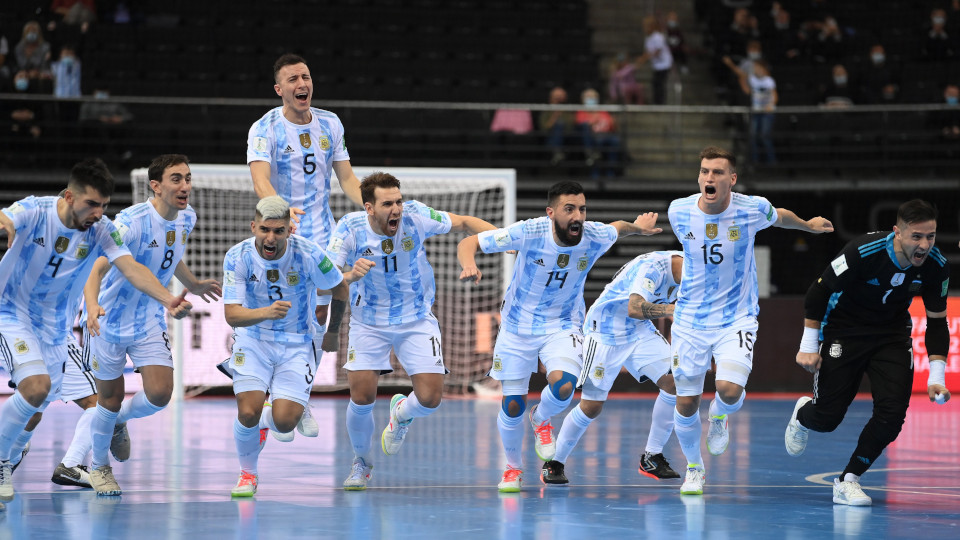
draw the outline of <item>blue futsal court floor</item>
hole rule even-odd
[[[231,428],[236,411],[233,398],[198,398],[168,408],[156,416],[131,422],[132,458],[113,467],[124,494],[120,497],[98,497],[90,490],[53,485],[49,478],[68,446],[80,409],[72,404],[52,404],[33,439],[31,451],[13,477],[18,496],[0,513],[0,539],[92,539],[351,538],[559,539],[622,538],[818,538],[831,537],[910,538],[960,538],[960,403],[934,406],[923,396],[915,396],[901,437],[861,480],[874,505],[860,508],[833,505],[830,482],[844,466],[870,413],[871,401],[858,398],[836,433],[812,434],[805,455],[790,459],[783,447],[783,430],[796,398],[775,399],[749,395],[743,409],[730,419],[731,443],[724,456],[706,456],[707,480],[703,497],[679,495],[679,480],[659,482],[638,475],[636,466],[645,441],[654,394],[637,399],[612,399],[566,463],[570,486],[541,486],[530,433],[525,452],[525,485],[521,494],[498,494],[496,487],[504,464],[495,421],[499,400],[448,398],[433,417],[415,420],[402,451],[396,456],[377,455],[371,484],[367,492],[345,492],[340,487],[353,457],[344,426],[346,398],[314,398],[311,402],[322,436],[282,444],[270,437],[260,457],[260,490],[253,500],[231,500],[229,492],[239,475]],[[685,463],[674,435],[663,453],[679,472]],[[375,409],[378,433],[386,421],[389,396],[381,396]]]

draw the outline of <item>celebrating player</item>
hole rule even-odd
[[[85,288],[85,346],[99,394],[96,410],[91,422],[92,457],[90,480],[98,495],[119,495],[121,490],[113,475],[108,454],[109,448],[118,462],[126,461],[130,455],[130,442],[126,421],[155,414],[164,408],[170,400],[173,388],[173,361],[162,306],[133,287],[116,268],[111,268],[107,257],[100,257],[95,263]],[[209,302],[222,296],[221,286],[215,279],[198,280],[182,260],[188,237],[196,224],[196,214],[188,203],[192,185],[192,177],[187,156],[178,154],[165,154],[154,159],[148,167],[149,185],[155,195],[145,202],[134,205],[118,213],[115,219],[116,228],[136,260],[147,267],[165,287],[174,275],[192,293]],[[123,371],[128,354],[142,378],[144,388],[125,401]]]
[[[583,386],[580,403],[565,417],[557,438],[557,450],[553,459],[544,463],[540,477],[545,484],[567,484],[568,480],[564,471],[567,458],[592,421],[598,417],[609,392],[623,366],[639,381],[650,379],[661,389],[653,408],[652,419],[645,451],[641,456],[638,471],[643,475],[656,479],[680,478],[661,453],[673,429],[673,412],[676,402],[674,382],[670,370],[670,346],[650,320],[672,316],[683,263],[682,252],[664,251],[640,255],[622,267],[587,312],[584,328],[584,363],[578,384]]]
[[[799,456],[805,450],[809,430],[831,432],[841,423],[865,373],[869,376],[874,403],[873,414],[861,432],[857,446],[840,476],[834,480],[833,499],[834,503],[857,506],[871,505],[872,499],[862,491],[859,479],[901,432],[911,394],[914,368],[909,307],[914,297],[922,296],[927,318],[925,343],[929,359],[928,395],[931,401],[943,403],[951,397],[945,383],[945,368],[950,339],[946,316],[949,275],[947,260],[935,246],[937,211],[929,202],[913,199],[899,207],[893,232],[874,232],[853,239],[809,288],[805,302],[804,331],[796,361],[804,369],[815,374],[814,399],[803,397],[798,400],[785,432],[785,443],[788,455]]]
[[[522,486],[522,459],[523,417],[531,374],[538,370],[538,357],[546,368],[548,385],[543,389],[540,403],[529,411],[529,421],[533,425],[536,452],[543,461],[552,461],[556,452],[551,417],[561,411],[570,403],[582,364],[582,330],[585,308],[583,289],[586,278],[595,261],[621,237],[630,234],[654,234],[662,231],[656,225],[657,213],[640,214],[633,223],[617,221],[608,225],[586,220],[586,199],[580,183],[560,181],[549,189],[547,199],[546,216],[518,222],[507,227],[468,237],[458,245],[458,259],[462,268],[460,279],[479,282],[482,273],[476,268],[475,255],[478,248],[487,254],[515,250],[520,253],[501,310],[501,324],[495,347],[491,376],[502,383],[502,408],[498,415],[498,425],[507,463],[499,488],[502,492],[518,492]]]
[[[745,396],[744,388],[752,368],[753,349],[757,337],[758,287],[754,253],[754,238],[757,232],[770,226],[802,230],[816,234],[833,231],[832,223],[821,217],[803,221],[789,210],[773,207],[765,198],[731,192],[737,180],[735,155],[716,147],[707,147],[700,154],[699,193],[672,201],[668,211],[673,230],[683,247],[684,259],[683,273],[675,308],[672,331],[673,372],[677,393],[677,403],[674,415],[675,430],[688,463],[682,494],[702,494],[705,475],[700,447],[701,421],[698,411],[706,373],[713,358],[716,363],[716,395],[709,407],[710,423],[706,446],[712,455],[721,455],[729,443],[728,416],[741,408]]]
[[[241,468],[239,480],[231,492],[233,496],[247,497],[255,495],[258,485],[257,461],[268,430],[283,433],[290,433],[299,421],[310,395],[317,362],[314,339],[316,328],[311,318],[317,289],[333,290],[335,296],[343,301],[348,293],[345,283],[361,278],[373,263],[362,259],[344,276],[323,250],[309,239],[291,233],[290,205],[279,196],[270,196],[259,200],[251,227],[253,236],[231,248],[224,259],[225,316],[227,323],[235,328],[236,338],[230,360],[239,415],[234,423],[234,436]],[[272,405],[263,406],[267,390],[273,398]]]
[[[389,421],[381,436],[381,448],[385,455],[395,455],[400,449],[413,419],[434,413],[441,401],[445,373],[439,324],[431,311],[435,295],[433,271],[426,256],[424,241],[430,237],[455,231],[468,231],[475,234],[495,227],[482,219],[435,210],[415,200],[404,202],[397,177],[378,171],[362,179],[361,190],[365,211],[347,214],[339,222],[328,249],[338,266],[351,265],[362,257],[371,257],[379,266],[365,280],[352,286],[350,293],[352,310],[347,358],[345,364],[351,397],[346,416],[347,429],[355,454],[350,473],[343,485],[346,490],[364,490],[372,472],[371,440],[376,426],[372,413],[376,397],[379,375],[391,372],[390,354],[391,348],[411,378],[413,390],[409,395],[396,394],[391,400]]]
[[[10,457],[11,447],[32,416],[58,397],[71,335],[68,328],[93,263],[103,253],[137,289],[146,293],[166,307],[174,317],[184,317],[192,306],[181,297],[173,297],[148,269],[133,259],[116,226],[102,214],[114,191],[113,177],[100,159],[88,159],[77,164],[72,168],[67,187],[59,197],[26,197],[0,212],[0,225],[8,234],[8,250],[0,262],[0,342],[16,391],[0,408],[0,500],[11,500],[14,495]]]

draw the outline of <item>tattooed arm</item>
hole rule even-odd
[[[640,294],[631,294],[628,306],[628,315],[633,318],[640,319],[656,319],[673,316],[674,311],[674,304],[656,304],[646,301]]]

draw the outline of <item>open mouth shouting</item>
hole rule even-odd
[[[273,245],[264,242],[262,246],[262,256],[266,259],[271,260],[276,258],[278,251],[278,246],[275,242]]]
[[[305,90],[303,91],[299,91],[294,94],[295,101],[300,105],[306,107],[309,101],[309,92]]]
[[[922,265],[927,257],[929,252],[922,249],[918,249],[914,251],[911,257],[911,261],[912,265],[918,267]]]
[[[395,236],[398,230],[400,221],[400,216],[395,218],[391,218],[387,220],[386,232],[388,236]]]

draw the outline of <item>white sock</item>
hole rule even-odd
[[[674,417],[675,431],[682,450],[686,458],[689,466],[695,465],[703,468],[703,461],[701,453],[701,421],[699,411],[695,412],[694,416],[688,417],[682,416],[678,410],[674,409]]]
[[[10,459],[12,448],[16,439],[23,431],[30,419],[39,409],[31,405],[22,397],[20,393],[15,391],[11,397],[6,400],[0,410],[0,461],[5,461]]]
[[[740,396],[736,403],[730,404],[725,403],[720,397],[719,393],[717,392],[709,407],[709,413],[711,417],[714,416],[729,415],[740,410],[745,398],[745,391],[742,391]]]
[[[428,416],[437,410],[437,408],[428,408],[422,405],[418,400],[414,392],[411,392],[398,408],[397,413],[397,417],[400,422],[405,422],[414,418]]]
[[[498,415],[497,424],[508,465],[515,468],[522,468],[522,452],[524,433],[524,414],[517,417],[509,417],[501,408]]]
[[[10,452],[10,461],[11,465],[15,465],[19,463],[23,456],[23,450],[35,432],[23,430],[16,438]]]
[[[663,448],[669,439],[674,429],[674,420],[673,413],[676,403],[676,396],[667,393],[661,390],[654,404],[651,419],[651,424],[645,449],[646,452],[653,454],[662,453]]]
[[[241,470],[256,475],[258,458],[261,449],[260,444],[259,426],[254,426],[249,428],[242,425],[238,419],[234,420],[234,437]]]
[[[536,422],[541,423],[548,420],[553,416],[563,411],[571,402],[573,398],[573,393],[565,400],[561,400],[553,395],[549,384],[541,391],[541,399],[534,412],[533,417]]]
[[[372,463],[370,459],[370,454],[372,443],[372,439],[375,429],[375,420],[373,414],[374,403],[366,405],[360,405],[350,400],[348,404],[348,409],[346,415],[346,420],[347,430],[355,455],[362,458],[369,465]]]
[[[96,407],[88,407],[83,413],[79,419],[75,428],[74,436],[64,457],[62,463],[67,467],[73,467],[84,463],[86,456],[92,450],[91,427],[91,423],[96,413]]]
[[[262,409],[261,415],[258,427],[260,429],[267,428],[276,432],[280,432],[277,428],[272,414],[273,410],[273,406],[268,406],[264,405]]]
[[[586,415],[578,404],[563,420],[559,434],[557,438],[557,446],[554,460],[564,463],[593,420]]]
[[[118,424],[126,423],[129,420],[148,416],[156,413],[164,408],[155,405],[149,401],[142,389],[136,393],[132,399],[123,401],[117,420]]]
[[[91,422],[91,434],[93,455],[91,464],[93,468],[96,468],[110,464],[108,453],[111,443],[118,413],[110,411],[99,404],[95,408],[96,411]]]

